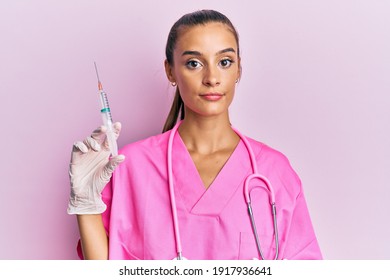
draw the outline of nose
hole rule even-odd
[[[203,84],[209,87],[214,87],[220,84],[220,74],[217,67],[214,67],[210,66],[205,69],[203,80]]]

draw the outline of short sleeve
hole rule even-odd
[[[281,258],[286,259],[298,259],[302,260],[315,259],[322,259],[322,255],[317,240],[311,220],[304,193],[301,181],[299,177],[291,165],[287,157],[283,154],[263,144],[262,149],[258,154],[258,159],[260,172],[264,172],[274,184],[276,196],[276,200],[278,204],[283,210],[277,213],[285,216],[280,219],[282,223],[282,227],[285,231],[281,236],[284,241]]]
[[[322,255],[315,234],[312,224],[303,192],[301,191],[296,200],[296,205],[293,211],[290,229],[287,237],[287,241],[288,245],[284,254],[284,258],[292,260],[293,259],[307,260],[312,259],[322,259]]]

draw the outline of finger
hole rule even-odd
[[[115,137],[115,139],[118,139],[119,136],[121,131],[122,126],[120,122],[115,122],[113,125],[113,130]]]
[[[100,151],[101,147],[99,143],[94,139],[92,137],[88,137],[84,140],[84,144],[89,148],[97,152]]]
[[[107,150],[110,150],[109,145],[107,137],[107,133],[113,133],[115,140],[119,139],[118,138],[122,127],[120,122],[116,122],[114,123],[113,123],[111,128],[108,128],[104,126],[102,126],[103,130],[105,133],[104,138],[100,138],[102,139],[100,143],[102,147],[103,147]]]
[[[103,182],[107,182],[109,181],[111,177],[113,172],[119,164],[125,160],[125,156],[123,155],[117,155],[119,156],[114,156],[110,158],[108,162],[104,167],[100,176],[100,178]]]
[[[101,144],[105,141],[106,137],[106,133],[107,129],[105,126],[100,126],[92,132],[91,137],[95,140],[100,144]]]
[[[89,149],[88,148],[83,142],[78,141],[73,144],[73,152],[77,152],[80,151],[82,153],[87,153]]]
[[[106,169],[107,169],[112,173],[119,164],[125,160],[125,156],[123,155],[118,155],[116,156],[112,156],[109,161],[106,165]]]
[[[116,168],[119,164],[125,160],[125,156],[123,155],[119,155],[115,156],[112,156],[109,160],[104,169],[105,169],[106,174],[107,172],[106,176],[108,175],[110,177],[112,173]]]
[[[120,122],[115,122],[114,124],[113,122],[114,131],[116,131],[120,132],[122,126]]]

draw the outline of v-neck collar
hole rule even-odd
[[[247,150],[244,143],[240,141],[210,186],[206,189],[202,181],[198,171],[179,133],[176,133],[173,142],[173,150],[172,161],[174,181],[174,187],[176,195],[180,195],[188,212],[198,215],[218,216],[232,196],[242,184],[243,181],[250,170],[250,161]]]

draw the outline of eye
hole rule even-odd
[[[186,65],[189,69],[195,69],[201,67],[202,65],[199,61],[195,60],[191,60],[187,62]]]
[[[230,59],[224,59],[219,62],[220,66],[224,67],[222,68],[227,68],[231,66],[234,61]]]

